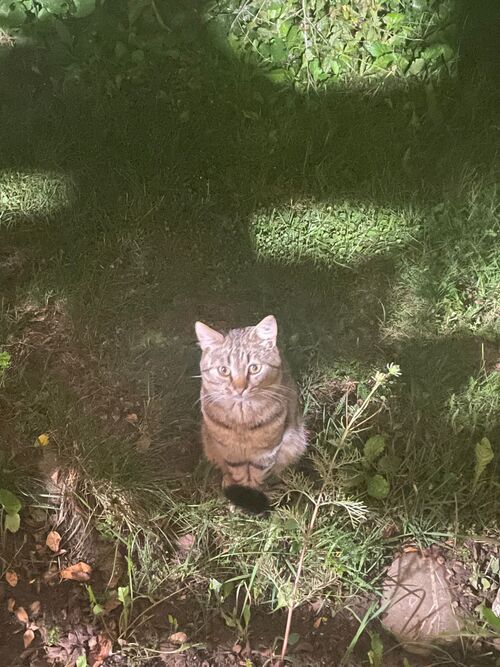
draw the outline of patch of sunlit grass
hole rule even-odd
[[[36,171],[27,172],[11,171],[2,171],[0,175],[0,225],[7,225],[24,219],[45,218],[69,206],[75,197],[75,185],[71,178],[67,175],[54,172]]]
[[[417,215],[412,210],[398,211],[354,201],[341,201],[328,205],[305,202],[257,214],[250,223],[255,250],[259,256],[288,264],[309,260],[316,264],[332,267],[339,265],[353,266],[377,256],[384,256],[400,252],[420,234],[420,223]]]

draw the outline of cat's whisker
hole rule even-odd
[[[208,405],[216,403],[225,397],[225,394],[219,391],[215,391],[217,392],[211,392],[207,394],[205,394],[199,399]]]

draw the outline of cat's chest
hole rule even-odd
[[[260,448],[264,449],[275,445],[281,440],[286,422],[286,407],[279,403],[265,406],[237,404],[229,406],[224,409],[215,409],[209,406],[203,410],[205,424],[218,443],[224,446],[238,446],[251,449]]]

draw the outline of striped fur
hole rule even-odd
[[[196,323],[196,331],[202,354],[200,366],[201,376],[202,439],[206,457],[223,472],[223,487],[241,486],[261,490],[268,475],[279,472],[300,458],[306,447],[306,434],[299,406],[296,387],[276,345],[277,325],[274,316],[267,316],[257,326],[231,330],[224,335],[199,322]]]

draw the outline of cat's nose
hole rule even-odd
[[[235,377],[233,380],[233,386],[236,392],[241,395],[245,391],[247,384],[247,380],[245,376],[240,376],[242,377]]]

